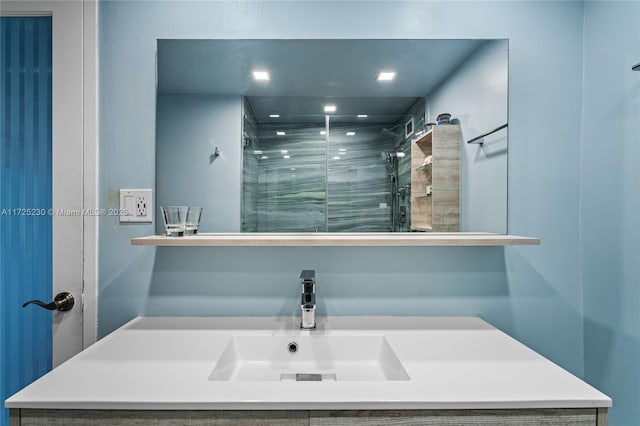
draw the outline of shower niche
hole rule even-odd
[[[462,136],[460,126],[454,123],[432,127],[429,131],[411,141],[411,230],[426,232],[460,232],[460,147]]]

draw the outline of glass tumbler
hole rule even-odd
[[[188,206],[167,206],[165,207],[161,207],[165,228],[166,235],[169,236],[176,237],[183,236],[185,233],[186,222],[188,210]]]
[[[190,206],[187,213],[185,231],[185,235],[193,235],[197,234],[202,213],[202,208],[200,207]]]

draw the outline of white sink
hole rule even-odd
[[[288,335],[236,335],[231,338],[209,377],[210,381],[342,381],[386,381],[411,380],[403,366],[383,335]]]

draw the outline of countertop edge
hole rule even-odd
[[[228,402],[186,403],[164,402],[61,402],[54,401],[24,402],[12,402],[8,400],[5,404],[5,408],[34,409],[105,410],[143,410],[147,411],[174,410],[216,411],[235,410],[288,410],[295,411],[318,410],[445,410],[500,409],[547,409],[608,408],[612,406],[612,400],[603,400],[565,401],[561,400],[496,402],[495,401],[465,402],[363,402],[359,403],[335,401],[311,403],[289,402]]]

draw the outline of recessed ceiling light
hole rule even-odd
[[[253,153],[257,155],[260,155],[264,152],[261,150],[254,150]]]
[[[341,148],[337,151],[339,151],[340,154],[341,152],[341,154],[346,152],[346,149],[345,148]]]
[[[266,71],[253,71],[253,76],[254,80],[259,81],[266,81],[270,80],[270,77],[268,72]]]
[[[326,131],[325,130],[321,130],[323,131],[320,131],[321,136],[322,135],[326,135]]]
[[[286,135],[286,132],[282,131],[276,131],[276,133],[278,136],[282,136]]]
[[[357,133],[354,131],[349,131],[345,133],[347,134],[345,135],[349,136],[353,136]]]
[[[334,160],[338,160],[342,157],[338,156],[334,156],[333,158]]]
[[[378,81],[392,81],[395,77],[396,73],[394,72],[390,72],[384,71],[379,73],[376,79]]]
[[[288,155],[283,155],[284,160],[285,159],[289,159],[291,157]]]
[[[280,150],[281,154],[288,154],[288,150],[281,150],[281,152]]]
[[[405,153],[403,152],[396,152],[396,156],[399,158],[401,158],[405,157]]]
[[[366,114],[359,114],[358,113],[357,118],[366,118],[369,116]]]
[[[268,159],[268,156],[262,156],[261,159]]]
[[[324,112],[327,113],[332,113],[336,112],[336,106],[334,105],[325,105],[324,108]]]
[[[280,118],[280,115],[278,114],[270,114],[269,117],[272,118]]]

